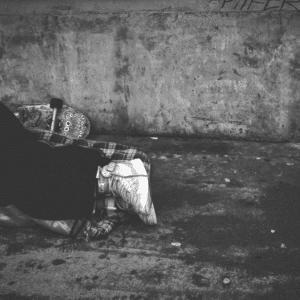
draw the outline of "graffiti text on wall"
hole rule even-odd
[[[223,2],[222,6],[220,7],[223,9],[238,10],[242,11],[257,10],[261,10],[265,11],[270,10],[295,10],[300,11],[300,0],[222,0]]]

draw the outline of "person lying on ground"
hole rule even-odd
[[[103,151],[90,147],[84,147],[73,145],[54,147],[50,143],[37,141],[34,135],[23,127],[14,115],[4,104],[0,103],[0,137],[1,141],[0,194],[0,221],[2,215],[2,223],[9,225],[12,224],[12,217],[19,218],[15,225],[27,225],[35,223],[42,225],[52,230],[73,236],[83,235],[93,238],[97,238],[107,235],[120,220],[120,214],[116,213],[116,209],[121,209],[126,212],[137,213],[146,224],[153,225],[157,223],[156,217],[150,194],[148,178],[142,162],[138,159],[127,161],[113,161],[104,155]],[[101,207],[101,203],[107,207],[107,216],[101,219],[97,213]]]

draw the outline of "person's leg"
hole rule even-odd
[[[0,225],[8,226],[13,227],[20,227],[31,226],[35,224],[35,223],[31,218],[16,207],[14,205],[10,205],[5,207],[0,207]]]
[[[86,225],[87,220],[83,218],[84,219],[78,220],[47,220],[35,219],[33,218],[34,222],[39,225],[52,231],[72,238],[83,237],[85,237]]]

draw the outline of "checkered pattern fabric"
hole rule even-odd
[[[49,143],[53,146],[58,147],[66,145],[76,145],[84,147],[93,148],[101,151],[105,157],[107,157],[116,162],[137,159],[137,158],[141,160],[150,179],[151,164],[149,157],[139,149],[134,147],[111,142],[106,142],[84,139],[78,139],[45,130],[33,129],[31,131],[36,137],[38,141]],[[87,220],[86,227],[84,231],[87,239],[89,238],[98,239],[107,236],[114,228],[128,219],[128,214],[124,214],[124,212],[117,212],[116,216],[112,217],[106,217],[103,219],[96,222],[95,215],[92,215],[92,220]]]
[[[104,142],[85,139],[78,139],[59,134],[44,130],[32,129],[34,130],[29,130],[35,134],[38,140],[48,142],[55,146],[72,145],[77,145],[85,147],[95,148],[102,151],[106,157],[110,158],[114,161],[119,161],[130,160],[139,158],[143,163],[148,175],[150,175],[150,171],[151,167],[150,160],[147,155],[137,148],[129,146],[111,142]]]
[[[89,238],[98,239],[102,237],[106,237],[117,225],[120,221],[118,215],[116,215],[111,217],[107,217],[102,220],[98,222],[96,221],[98,220],[88,220],[86,226],[85,235]]]

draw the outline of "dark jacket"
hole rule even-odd
[[[101,151],[95,149],[76,146],[53,147],[44,143],[38,142],[32,133],[24,128],[14,115],[4,104],[0,103],[0,206],[6,206],[12,203],[28,215],[35,218],[47,220],[78,219],[84,217],[89,217],[92,212],[94,201],[94,193],[97,169],[99,165],[102,167],[110,162],[110,159],[106,158]]]

